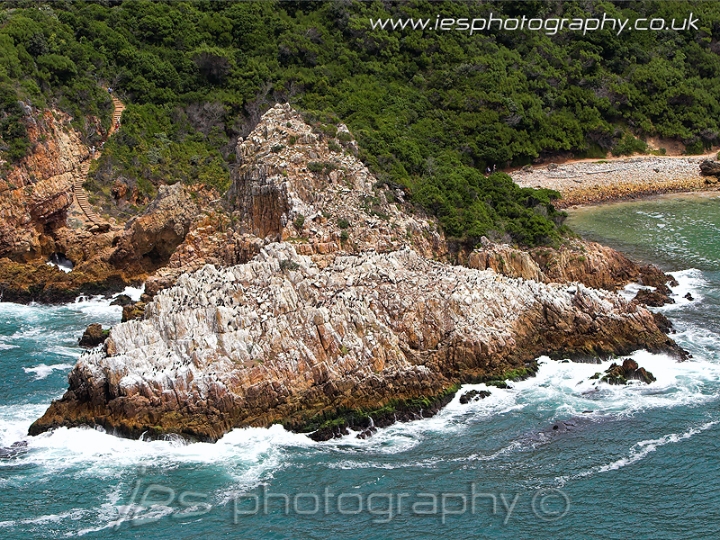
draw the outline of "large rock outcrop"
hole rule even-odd
[[[63,224],[73,200],[73,183],[81,173],[82,163],[89,157],[87,148],[82,142],[78,133],[70,127],[70,118],[64,113],[48,110],[40,112],[28,107],[30,112],[25,120],[33,150],[16,166],[9,169],[6,175],[0,176],[0,258],[5,257],[18,262],[28,261],[47,253],[48,232]]]
[[[530,279],[547,283],[568,283],[579,282],[589,287],[616,290],[632,282],[657,288],[666,295],[670,293],[665,284],[675,280],[654,266],[638,264],[616,250],[597,243],[578,239],[568,239],[560,248],[542,247],[523,250],[504,244],[492,243],[483,238],[481,243],[467,258],[467,266],[482,270],[491,269],[498,273],[511,277]]]
[[[336,251],[359,252],[371,249],[382,252],[395,250],[407,245],[423,255],[430,257],[444,254],[447,249],[436,221],[420,216],[415,216],[403,211],[404,193],[400,190],[393,194],[377,187],[377,180],[355,154],[351,145],[340,143],[353,140],[345,125],[333,126],[336,135],[311,127],[296,110],[285,104],[270,109],[247,139],[239,141],[236,152],[240,164],[228,195],[240,217],[240,231],[271,240],[290,240],[297,244],[298,253],[307,255],[332,253]]]
[[[109,260],[116,264],[140,263],[141,267],[154,269],[168,262],[177,247],[185,238],[193,222],[201,211],[185,188],[180,183],[169,186],[160,186],[157,196],[141,215],[128,221],[122,234],[116,242],[117,247]]]
[[[30,428],[31,435],[59,426],[100,425],[117,434],[131,436],[177,433],[212,442],[235,426],[267,426],[278,421],[296,430],[318,425],[318,418],[335,418],[340,411],[374,409],[404,400],[446,395],[458,382],[479,380],[525,366],[539,355],[594,356],[628,353],[638,348],[681,353],[674,343],[657,327],[652,312],[611,292],[503,277],[495,273],[433,262],[410,249],[337,256],[321,268],[308,256],[299,256],[291,243],[267,244],[252,262],[223,269],[210,266],[180,277],[175,287],[160,291],[146,309],[145,318],[114,326],[103,350],[83,355],[70,375],[70,389]]]
[[[449,252],[438,222],[414,208],[412,214],[402,189],[393,191],[380,187],[377,180],[357,157],[357,147],[345,125],[313,127],[304,120],[301,114],[286,104],[279,104],[267,111],[247,138],[239,140],[236,150],[238,164],[232,175],[232,183],[222,208],[215,208],[194,222],[184,240],[173,253],[167,266],[155,273],[145,286],[148,291],[155,292],[172,285],[183,272],[195,270],[207,264],[226,266],[244,263],[256,256],[263,245],[281,240],[293,243],[298,254],[311,255],[319,265],[339,252],[349,253],[370,250],[385,252],[408,246],[427,257],[443,259]]]

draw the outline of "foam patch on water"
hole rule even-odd
[[[698,404],[718,399],[713,389],[720,380],[720,364],[699,359],[680,362],[666,355],[637,351],[631,357],[655,376],[657,381],[649,385],[634,380],[625,386],[609,385],[591,377],[608,369],[614,361],[592,364],[555,361],[545,357],[539,359],[540,367],[536,377],[517,382],[508,382],[510,388],[502,389],[482,384],[464,385],[449,404],[434,417],[405,423],[398,423],[382,429],[368,439],[357,439],[354,434],[318,444],[321,449],[358,456],[403,453],[421,444],[423,439],[457,434],[466,430],[474,423],[515,411],[543,411],[549,418],[558,419],[581,417],[597,420],[633,416],[645,410]],[[523,448],[523,444],[515,440],[502,449],[486,454],[476,454],[458,459],[462,461],[489,461]],[[341,469],[364,468],[399,468],[404,464],[393,464],[387,467],[361,459],[345,459],[332,466]],[[466,404],[460,404],[460,396],[471,390],[489,390],[491,396]],[[433,460],[424,460],[410,465],[422,467],[434,466]]]
[[[656,309],[659,311],[671,311],[703,300],[703,296],[701,292],[704,287],[707,287],[708,283],[704,278],[701,271],[695,268],[670,273],[679,284],[676,286],[670,287],[672,292],[670,296],[675,302],[674,304],[669,304]],[[693,300],[685,298],[688,293],[692,296]]]
[[[628,284],[622,289],[618,291],[621,296],[628,300],[634,299],[637,294],[641,290],[653,290],[656,288],[652,287],[643,285],[633,282]]]
[[[48,376],[55,370],[67,370],[72,368],[74,366],[71,364],[55,364],[51,365],[41,364],[40,365],[28,368],[24,366],[23,370],[27,373],[33,373],[35,376],[35,380],[40,380],[44,379]]]
[[[711,428],[719,423],[718,421],[710,421],[694,427],[682,433],[673,433],[665,435],[659,438],[640,441],[634,444],[630,449],[628,455],[615,460],[609,463],[597,466],[570,477],[564,476],[556,478],[558,485],[561,487],[566,484],[569,480],[573,480],[617,470],[634,464],[644,459],[661,447],[666,445],[679,443],[689,439],[698,434]]]
[[[27,439],[27,430],[31,423],[42,415],[47,408],[47,404],[34,404],[30,405],[0,405],[0,447],[10,447],[13,443]],[[3,461],[0,459],[0,469],[3,465]]]
[[[113,296],[113,299],[118,297],[120,295],[126,295],[130,297],[133,302],[138,302],[141,296],[145,290],[145,285],[143,284],[139,287],[134,287],[128,286],[121,292]]]
[[[172,470],[184,465],[218,466],[218,479],[232,487],[217,496],[221,500],[229,499],[236,493],[255,487],[289,463],[288,455],[303,448],[310,448],[316,444],[306,436],[292,433],[277,425],[267,428],[249,428],[232,430],[216,443],[187,443],[181,439],[148,441],[119,438],[99,430],[88,428],[62,428],[34,437],[27,437],[28,426],[45,411],[46,405],[26,405],[13,407],[0,407],[0,446],[7,447],[18,441],[27,441],[27,450],[10,460],[0,460],[0,468],[33,465],[37,466],[34,482],[39,483],[48,482],[62,474],[70,474],[76,478],[86,477],[117,481],[136,476],[138,470]]]
[[[67,469],[76,469],[79,476],[120,478],[130,468],[141,466],[175,467],[179,464],[221,465],[234,484],[246,486],[261,481],[266,473],[282,466],[288,453],[301,449],[345,455],[349,458],[365,455],[400,454],[417,446],[427,437],[444,436],[461,432],[477,421],[519,410],[545,411],[550,418],[570,418],[592,411],[591,415],[620,417],[636,414],[642,410],[700,403],[718,399],[710,383],[720,382],[720,364],[696,359],[680,363],[667,356],[640,351],[631,356],[658,379],[653,384],[635,383],[625,386],[612,386],[589,378],[605,371],[612,361],[596,364],[566,363],[541,358],[537,376],[520,382],[509,382],[510,388],[501,389],[480,384],[464,386],[447,406],[433,417],[382,428],[369,439],[359,439],[353,435],[320,443],[314,442],[304,435],[291,433],[278,425],[268,428],[234,429],[216,443],[185,443],[181,440],[147,441],[123,439],[89,428],[63,428],[28,439],[28,451],[21,459],[41,466],[45,476]],[[28,426],[44,412],[46,405],[0,406],[0,445],[7,446],[26,437]],[[490,390],[491,396],[465,404],[460,404],[460,397],[469,390]],[[55,369],[69,369],[68,363],[49,366],[41,365],[24,370],[45,377]],[[464,459],[481,460],[494,459],[517,448],[511,444],[508,448],[486,455],[474,455]]]

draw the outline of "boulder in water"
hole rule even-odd
[[[120,306],[125,306],[130,305],[134,303],[132,299],[127,295],[125,294],[121,294],[116,297],[113,300],[110,305],[113,306],[117,305]]]
[[[91,348],[103,343],[109,334],[109,330],[103,330],[102,325],[97,323],[93,323],[88,326],[84,332],[78,343],[82,347]]]
[[[646,289],[642,289],[635,295],[635,300],[648,306],[655,307],[660,307],[666,304],[671,304],[676,302],[673,299],[659,291],[653,291]]]
[[[606,370],[605,375],[599,380],[609,384],[620,385],[626,385],[631,380],[638,380],[648,384],[657,380],[651,373],[640,367],[634,360],[628,358],[624,360],[622,366],[614,363]]]
[[[484,390],[479,391],[477,390],[470,390],[462,395],[459,400],[461,404],[467,404],[473,401],[477,401],[481,399],[485,399],[487,397],[491,395],[491,392]]]
[[[14,443],[8,447],[0,447],[0,459],[10,459],[15,457],[27,451],[27,441],[19,441]]]

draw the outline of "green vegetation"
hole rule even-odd
[[[411,200],[437,215],[449,236],[471,244],[483,234],[529,246],[560,241],[563,215],[552,208],[556,193],[519,189],[500,173],[484,178],[486,167],[524,164],[562,152],[602,159],[610,150],[618,156],[648,149],[642,139],[653,136],[683,141],[689,153],[699,153],[720,141],[720,59],[717,46],[720,30],[720,2],[602,1],[355,2],[65,1],[48,2],[20,0],[0,4],[0,154],[11,163],[20,159],[30,147],[24,108],[55,106],[69,113],[89,144],[102,140],[91,116],[109,126],[112,104],[102,86],[111,86],[128,105],[120,133],[108,141],[94,176],[100,187],[122,178],[150,196],[161,183],[207,184],[221,192],[228,188],[236,138],[248,134],[265,109],[278,101],[289,101],[304,112],[335,152],[349,137],[336,128],[342,120],[357,138],[361,157],[387,188],[404,190]],[[531,31],[448,32],[371,30],[368,19],[410,17],[486,17],[492,12],[495,16],[558,17],[603,17],[684,19],[691,11],[699,19],[700,31],[616,32],[611,28],[589,33],[562,31],[553,36]],[[327,163],[310,164],[312,172],[329,173]]]
[[[524,367],[506,370],[500,370],[478,378],[473,378],[467,382],[474,383],[484,383],[488,386],[493,386],[499,388],[509,388],[507,381],[518,382],[535,376],[539,368],[539,366],[535,360],[528,365]]]
[[[646,143],[636,138],[627,132],[615,145],[612,149],[612,154],[615,156],[630,155],[636,153],[642,153],[647,152],[648,147]]]
[[[306,433],[315,432],[317,440],[325,440],[348,428],[357,429],[365,429],[373,425],[379,427],[390,425],[396,421],[406,421],[418,417],[421,412],[430,417],[446,404],[450,402],[460,388],[460,384],[454,384],[435,395],[404,399],[391,399],[384,406],[373,409],[353,409],[342,407],[326,411],[306,420],[300,420],[286,424],[286,428],[297,432]]]
[[[299,264],[294,261],[287,259],[285,259],[280,261],[279,265],[281,270],[285,271],[289,271],[296,270],[299,268]]]
[[[295,219],[293,222],[294,227],[299,230],[301,230],[303,226],[305,221],[305,217],[303,214],[299,214]]]

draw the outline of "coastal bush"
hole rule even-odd
[[[360,156],[382,183],[401,187],[409,200],[437,216],[450,237],[472,245],[483,234],[495,234],[521,244],[555,243],[563,236],[562,215],[551,208],[555,194],[519,191],[501,177],[482,175],[488,167],[526,164],[558,154],[600,158],[610,151],[618,155],[648,151],[641,139],[653,136],[683,141],[691,154],[720,143],[720,60],[716,45],[720,16],[720,2],[503,2],[494,1],[442,2],[152,2],[148,1],[52,2],[17,0],[0,4],[0,156],[13,164],[27,154],[30,145],[22,107],[57,107],[69,113],[88,144],[100,144],[92,117],[99,117],[107,130],[113,106],[104,86],[112,86],[128,107],[123,117],[123,129],[106,143],[95,177],[104,188],[120,175],[152,191],[163,182],[205,183],[221,192],[227,190],[237,137],[246,137],[265,110],[279,100],[298,107],[323,141],[347,143],[349,136],[337,127],[342,121],[356,137]],[[533,31],[431,32],[371,29],[370,18],[433,17],[438,13],[455,18],[524,15],[540,17],[603,17],[685,19],[690,11],[702,22],[700,30],[618,33],[610,28],[587,33],[563,31],[553,35]],[[329,164],[310,165],[318,174],[331,172]]]
[[[616,156],[629,155],[636,153],[642,153],[646,152],[648,148],[647,143],[636,138],[632,134],[626,133],[623,136],[612,149],[612,154]]]

